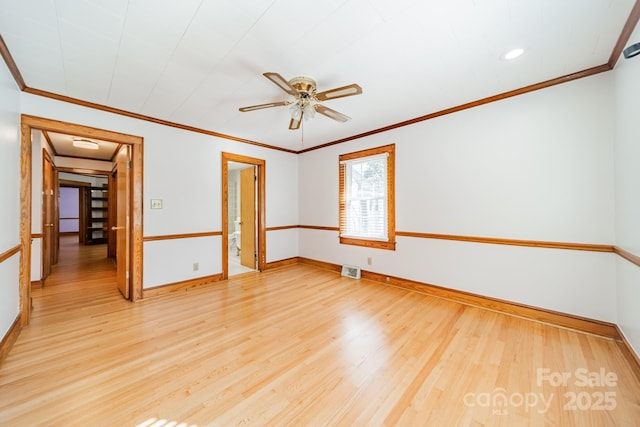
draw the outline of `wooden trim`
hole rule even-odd
[[[61,167],[57,167],[58,172],[62,172],[79,174],[88,175],[97,175],[106,176],[110,175],[111,171],[102,170],[88,169],[79,168]],[[92,184],[88,183],[87,187],[90,187]],[[94,159],[86,159],[89,160],[96,160]]]
[[[616,340],[618,347],[632,369],[637,379],[640,381],[640,356],[636,353],[624,334],[623,333],[620,328],[616,325],[618,336]]]
[[[130,161],[133,168],[130,174],[131,219],[130,217],[131,234],[130,247],[131,247],[130,280],[130,297],[133,302],[143,297],[143,210],[144,202],[143,197],[144,163],[143,138],[139,138],[138,143],[130,145]],[[125,141],[116,141],[124,145]]]
[[[232,136],[191,126],[181,124],[160,119],[128,111],[70,97],[38,89],[28,87],[24,87],[22,90],[27,93],[77,105],[133,118],[183,130],[207,135],[270,149],[296,154],[296,151],[266,144],[250,140]],[[89,135],[78,135],[81,136],[92,137]]]
[[[525,240],[494,238],[471,236],[465,236],[427,233],[409,232],[398,231],[396,234],[397,236],[433,239],[462,241],[478,243],[494,244],[518,246],[538,247],[547,248],[576,250],[602,252],[614,252],[614,247],[610,245],[556,242]]]
[[[45,118],[22,114],[21,119],[21,225],[22,256],[20,281],[21,291],[21,315],[23,319],[23,324],[27,324],[30,314],[30,307],[31,231],[31,189],[32,185],[31,166],[32,153],[31,130],[36,129],[75,135],[131,145],[132,182],[131,186],[132,190],[131,195],[132,209],[130,226],[131,240],[131,268],[130,272],[131,300],[142,299],[143,273],[143,243],[142,239],[143,225],[143,147],[144,139],[142,137]],[[79,173],[109,175],[109,171],[95,171],[61,168],[57,171],[68,171]]]
[[[142,144],[142,137],[102,129],[93,127],[66,122],[23,114],[22,119],[29,124],[31,128],[50,131],[59,133],[72,134],[75,136],[91,138],[115,142],[125,143],[132,145]],[[31,93],[29,88],[24,92]]]
[[[50,149],[54,156],[58,156],[58,154],[52,142],[48,132],[43,130],[42,133]]]
[[[618,255],[635,265],[640,267],[640,256],[635,255],[619,247],[615,246],[614,247],[614,252]]]
[[[63,155],[56,154],[56,158],[63,159],[81,159],[86,160],[87,158],[86,156],[78,155],[71,155],[67,154]],[[116,151],[109,159],[101,158],[90,158],[89,160],[104,162],[113,163],[113,158],[117,156],[118,151]],[[118,147],[120,148],[124,145],[122,144],[118,144]]]
[[[75,181],[71,180],[59,179],[58,183],[62,187],[78,188],[91,187],[91,182]],[[66,172],[62,169],[69,169],[67,168],[58,168],[59,173],[60,172]]]
[[[148,298],[158,296],[177,291],[195,287],[220,281],[222,280],[222,274],[216,274],[214,275],[206,276],[194,279],[190,279],[163,285],[146,289],[143,290],[143,298]]]
[[[203,237],[218,236],[222,235],[222,231],[213,231],[211,232],[190,233],[178,234],[167,235],[145,236],[143,237],[143,241],[147,242],[150,241],[155,241],[166,240],[179,239],[192,238]]]
[[[460,241],[479,243],[534,247],[601,252],[614,252],[626,258],[623,254],[625,251],[611,245],[578,243],[523,240],[496,238],[472,236],[467,236],[414,232],[400,231],[396,231],[396,236],[432,239]],[[335,227],[304,225],[298,225],[299,228],[321,230],[339,232],[339,228]],[[640,266],[640,258],[627,252],[630,261],[635,263]]]
[[[342,268],[340,265],[311,259],[302,257],[298,257],[298,261],[303,264],[310,265],[320,268],[340,273]]]
[[[347,237],[339,236],[339,243],[341,244],[352,245],[378,249],[391,250],[396,250],[396,242],[394,241],[371,240],[367,239],[363,239]]]
[[[276,231],[281,230],[292,229],[300,227],[299,225],[290,225],[286,226],[282,226],[268,227],[267,226],[265,230],[268,232],[271,231]]]
[[[390,125],[362,133],[332,141],[327,143],[307,148],[296,152],[299,154],[339,144],[396,129],[402,127],[469,109],[535,91],[547,88],[556,85],[591,76],[611,70],[608,64],[598,66],[552,79],[527,86],[474,101],[449,108]]]
[[[344,244],[389,250],[395,250],[396,246],[395,211],[395,144],[388,144],[388,145],[371,148],[339,155],[339,228],[340,235],[339,240],[340,244]],[[347,203],[346,190],[346,183],[347,165],[344,163],[354,160],[381,155],[386,153],[386,191],[386,200],[387,240],[368,239],[363,237],[342,236],[346,230],[347,218],[346,207]]]
[[[380,283],[422,293],[471,306],[477,307],[531,320],[601,336],[612,339],[618,339],[617,325],[611,323],[522,304],[429,284],[378,273],[361,270],[361,278]],[[300,257],[300,262],[333,271],[341,271],[341,266],[333,264]]]
[[[31,281],[31,286],[32,288],[37,287],[43,287],[44,285],[44,281],[42,280],[38,280],[36,281]]]
[[[293,264],[297,264],[299,261],[299,257],[293,257],[291,258],[285,259],[277,261],[270,262],[266,264],[265,269],[272,269],[284,266],[292,265]]]
[[[329,231],[340,232],[339,227],[320,226],[308,225],[298,225],[299,228],[308,229],[320,230]]]
[[[113,153],[113,154],[109,160],[106,160],[114,164],[114,166],[111,172],[114,172],[116,165],[115,166],[116,159],[122,148],[124,144],[120,143],[118,143],[118,144]]]
[[[624,48],[640,19],[640,0],[637,0],[632,8],[630,13],[624,26],[608,61],[608,66],[612,69],[614,68],[621,55]]]
[[[22,324],[20,315],[18,315],[13,322],[7,332],[4,336],[0,341],[0,364],[8,354],[13,346],[19,335],[22,329],[23,324]]]
[[[20,234],[21,248],[19,282],[20,308],[20,328],[24,325],[28,324],[31,312],[31,266],[32,204],[32,139],[31,141],[32,128],[22,116],[21,125],[20,172]]]
[[[14,79],[17,85],[21,91],[24,91],[27,87],[25,82],[4,40],[0,34],[0,55],[3,59]]]
[[[15,246],[0,254],[0,263],[4,262],[6,260],[16,254],[20,252],[21,248],[21,244]]]

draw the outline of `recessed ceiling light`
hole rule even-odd
[[[524,49],[522,48],[515,48],[505,53],[502,57],[505,60],[511,60],[515,59],[519,57],[524,53]]]
[[[82,138],[74,138],[73,141],[73,146],[77,148],[90,149],[95,150],[99,149],[99,145],[98,142],[97,142]]]

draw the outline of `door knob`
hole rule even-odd
[[[123,226],[113,226],[112,225],[111,230],[123,230],[126,228]]]
[[[53,224],[44,224],[45,227],[52,227],[55,225]]]

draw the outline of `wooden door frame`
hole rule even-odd
[[[50,131],[115,142],[130,145],[132,149],[132,184],[131,201],[132,211],[130,235],[132,244],[131,265],[131,300],[142,299],[143,284],[142,280],[143,262],[143,137],[131,135],[50,119],[22,114],[21,118],[20,191],[21,200],[20,241],[21,252],[20,267],[20,322],[23,326],[28,323],[31,312],[31,245],[32,201],[32,147],[31,136],[32,130]]]
[[[50,274],[55,262],[56,230],[54,226],[56,222],[56,205],[55,176],[57,176],[57,169],[53,159],[47,150],[42,149],[42,163],[41,167],[42,173],[42,184],[41,207],[41,226],[42,234],[41,257],[41,263],[40,267],[41,275],[40,279],[43,286]],[[49,171],[47,164],[51,165]],[[49,190],[50,194],[45,193]]]
[[[257,166],[257,178],[258,182],[257,189],[257,204],[256,208],[257,214],[257,251],[258,255],[257,264],[258,271],[263,271],[266,267],[266,239],[265,190],[266,164],[265,160],[226,152],[221,153],[222,207],[222,270],[223,280],[228,278],[228,188],[228,162],[236,162]]]

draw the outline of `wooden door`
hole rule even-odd
[[[117,282],[119,290],[125,298],[130,299],[129,272],[129,199],[130,191],[129,146],[124,146],[117,155],[115,174],[116,206],[116,219],[115,224],[111,229],[115,231],[116,251],[116,258]]]
[[[42,278],[43,282],[49,275],[54,261],[54,233],[55,229],[54,225],[55,217],[54,188],[54,167],[51,159],[47,152],[43,150],[43,173],[42,202],[42,231],[43,235],[42,246]]]
[[[60,245],[60,238],[59,240],[60,232],[60,214],[59,199],[60,195],[58,174],[54,165],[51,172],[51,180],[53,189],[52,204],[53,213],[52,224],[53,224],[52,231],[52,241],[51,252],[52,265],[57,264],[58,260]]]
[[[256,268],[256,231],[255,222],[256,224],[255,189],[256,181],[255,170],[255,166],[240,170],[240,211],[241,219],[240,223],[241,233],[241,242],[240,261],[242,265],[254,269]]]
[[[116,245],[117,239],[117,230],[112,228],[117,225],[117,195],[116,174],[116,170],[113,170],[111,174],[108,178],[108,200],[107,204],[108,208],[108,215],[107,246],[107,257],[115,261],[117,257]]]

